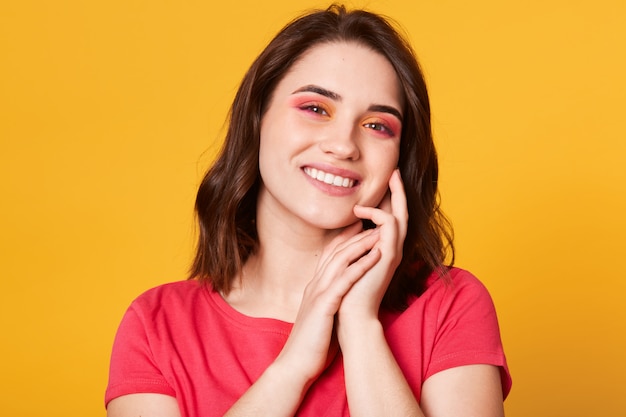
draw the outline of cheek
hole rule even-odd
[[[378,206],[385,196],[389,188],[389,180],[398,163],[399,153],[397,147],[393,147],[382,150],[380,148],[376,154],[381,157],[372,162],[375,174],[375,180],[372,184],[371,197],[369,202],[371,206]]]
[[[259,132],[259,150],[260,156],[271,159],[275,153],[284,148],[286,138],[284,134],[281,133],[286,129],[278,123],[280,120],[277,121],[273,119],[267,120],[264,119]]]
[[[281,147],[277,144],[278,137],[276,138],[272,129],[262,128],[260,134],[258,161],[258,166],[261,179],[264,182],[268,180],[277,167],[277,160],[279,157]]]
[[[399,159],[399,145],[394,140],[394,143],[389,143],[376,149],[372,149],[371,155],[373,155],[373,158],[370,162],[370,166],[373,166],[378,174],[385,179],[387,183],[394,170],[398,165]]]
[[[388,190],[386,187],[385,189],[380,192],[373,200],[371,204],[368,206],[375,207],[379,207],[385,196]]]
[[[366,206],[374,207],[378,207],[382,200],[383,200],[389,189],[389,180],[393,171],[392,170],[384,174],[381,172],[381,176],[379,180],[375,183],[370,191],[370,195],[367,202]]]

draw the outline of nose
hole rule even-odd
[[[337,126],[324,132],[326,137],[320,141],[320,147],[323,152],[334,156],[339,159],[346,159],[355,160],[359,158],[360,154],[358,143],[358,129],[352,125]]]

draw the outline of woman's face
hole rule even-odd
[[[281,221],[300,221],[324,229],[335,229],[349,225],[357,220],[352,211],[354,205],[378,206],[388,189],[388,181],[398,161],[402,122],[403,96],[400,82],[392,66],[385,57],[367,47],[357,43],[336,42],[317,45],[306,51],[290,69],[276,87],[261,123],[259,165],[262,183],[259,195],[258,210],[266,210]]]

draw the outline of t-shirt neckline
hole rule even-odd
[[[217,311],[223,315],[224,317],[232,322],[257,329],[263,328],[274,331],[278,330],[282,330],[289,333],[293,327],[293,323],[273,318],[265,317],[255,317],[247,315],[233,308],[222,296],[219,292],[214,290],[210,287],[206,288],[207,297]]]

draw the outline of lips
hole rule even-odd
[[[346,188],[350,188],[354,186],[356,181],[353,179],[331,174],[322,170],[310,167],[305,167],[304,172],[310,177],[326,184]]]

